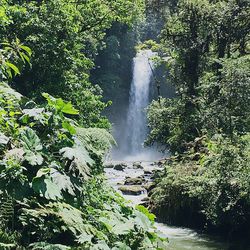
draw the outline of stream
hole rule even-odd
[[[161,168],[155,162],[167,155],[161,155],[155,148],[144,149],[143,143],[147,137],[148,131],[145,110],[151,101],[150,98],[150,90],[154,85],[153,77],[154,63],[152,58],[156,55],[151,51],[145,50],[137,53],[133,61],[133,77],[130,88],[130,94],[125,125],[120,127],[115,125],[116,131],[119,131],[115,138],[118,144],[118,148],[114,151],[111,157],[112,161],[106,162],[105,172],[108,180],[112,187],[122,194],[127,200],[131,201],[131,205],[141,204],[142,202],[146,202],[147,196],[147,191],[145,187],[150,184],[153,172]],[[242,246],[242,242],[228,243],[219,238],[213,237],[187,228],[175,227],[160,223],[155,223],[155,225],[162,234],[169,239],[169,250],[246,250],[250,248]],[[131,184],[131,179],[136,178],[137,182]],[[128,178],[130,178],[130,183],[128,183]]]
[[[169,250],[242,250],[249,249],[236,242],[234,243],[228,243],[219,238],[214,237],[204,234],[198,232],[194,230],[186,228],[169,226],[167,224],[159,223],[154,223],[159,232],[169,239]],[[144,174],[148,173],[160,168],[151,162],[140,162],[141,168],[133,166],[133,162],[121,162],[113,161],[106,164],[105,173],[110,184],[115,190],[122,194],[125,199],[129,201],[132,206],[142,203],[143,199],[147,198],[147,192],[145,188],[139,195],[128,194],[124,194],[118,189],[122,186],[124,186],[124,182],[128,177],[133,178],[144,176],[145,180],[144,184],[145,183],[150,183],[152,174]],[[125,166],[123,170],[116,170],[111,167],[117,165],[121,164]]]

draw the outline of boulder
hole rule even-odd
[[[141,205],[145,207],[149,207],[150,203],[150,201],[149,197],[146,197],[142,199],[140,204],[138,205]]]
[[[138,169],[143,169],[143,167],[141,163],[142,162],[134,162],[133,164],[133,168]]]
[[[152,175],[153,174],[153,170],[148,168],[144,168],[144,174],[147,175]]]
[[[147,191],[148,193],[153,190],[156,186],[157,185],[153,182],[149,182],[145,184],[144,187]]]
[[[118,188],[123,194],[128,195],[139,195],[145,191],[146,190],[142,187],[138,185],[125,185],[121,186]]]
[[[149,202],[150,201],[149,197],[144,197],[144,198],[140,200],[143,202]]]
[[[118,171],[122,171],[126,168],[126,164],[122,163],[117,163],[119,164],[115,164],[113,168],[114,169]]]
[[[126,177],[124,185],[142,185],[142,184],[144,180],[142,177],[133,177],[135,178],[131,177]]]

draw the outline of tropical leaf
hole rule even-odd
[[[68,193],[73,196],[75,195],[75,191],[74,193],[75,187],[72,182],[69,176],[64,174],[58,170],[54,168],[51,168],[50,173],[50,175],[53,181],[57,186],[61,193],[63,191]]]
[[[94,153],[102,158],[109,152],[113,145],[117,144],[116,143],[113,137],[109,132],[104,129],[96,128],[77,128],[77,137],[81,140],[84,145],[86,145],[86,149],[90,152]]]
[[[6,65],[14,71],[14,75],[20,74],[20,70],[13,64],[9,62],[5,62]]]
[[[145,207],[141,205],[137,205],[136,208],[137,210],[146,215],[151,222],[155,222],[154,221],[156,217],[153,213],[150,213],[148,209]]]
[[[34,250],[63,250],[72,249],[69,247],[64,245],[58,244],[52,244],[44,242],[35,242],[37,243],[33,243],[29,245],[29,249]]]
[[[39,138],[36,134],[35,131],[30,128],[26,128],[22,130],[20,134],[20,138],[24,148],[25,153],[24,157],[30,164],[34,166],[37,165],[41,165],[43,162],[43,158],[41,152],[43,148],[42,144]]]
[[[32,118],[36,121],[38,121],[45,125],[47,123],[48,117],[47,119],[46,115],[48,116],[51,114],[47,112],[46,113],[44,108],[33,108],[31,109],[24,109],[22,110],[23,116],[21,118],[22,121],[26,123],[28,123],[29,119],[27,118]]]
[[[114,245],[116,246],[111,249],[113,250],[131,250],[131,248],[124,243],[120,242],[119,242]]]
[[[152,227],[152,224],[146,215],[143,213],[135,210],[135,212],[134,212],[136,216],[135,219],[136,224],[142,228],[148,231],[154,231]]]
[[[7,145],[10,139],[10,138],[6,136],[2,133],[0,131],[0,145]]]
[[[47,93],[42,93],[43,97],[47,100],[48,104],[54,108],[58,111],[64,113],[64,114],[77,115],[79,114],[79,111],[72,106],[71,102],[63,102],[65,101],[61,98],[55,98],[51,96]]]
[[[129,220],[124,217],[121,216],[117,213],[109,212],[109,214],[108,215],[104,217],[104,216],[99,218],[99,221],[103,223],[110,233],[114,233],[116,235],[123,235],[127,234],[133,230],[135,225],[133,220]]]
[[[21,44],[20,48],[27,52],[27,53],[30,57],[32,53],[32,51],[28,46],[22,45]]]
[[[76,130],[74,126],[73,126],[67,121],[63,121],[62,126],[64,129],[65,129],[72,135],[76,134]]]
[[[13,97],[18,100],[21,100],[22,96],[21,94],[17,92],[13,89],[6,83],[4,82],[0,82],[0,96],[3,95],[10,96],[8,97]]]
[[[106,242],[104,241],[99,241],[99,242],[91,247],[92,250],[110,250],[110,249]]]
[[[41,196],[44,197],[49,200],[54,200],[61,199],[63,198],[60,187],[54,182],[50,175],[50,168],[46,168],[48,169],[40,169],[37,174],[37,176],[33,179],[32,184],[32,186],[33,190]]]
[[[89,234],[85,232],[81,233],[81,235],[77,238],[77,242],[81,244],[87,243],[91,243],[92,241],[93,235]]]
[[[60,155],[61,153],[63,157],[71,161],[71,163],[69,169],[76,173],[78,172],[81,176],[86,177],[87,177],[90,175],[90,171],[89,166],[91,166],[94,162],[90,157],[88,152],[80,141],[76,139],[75,142],[76,142],[74,147],[71,148],[69,147],[62,148],[60,151]]]

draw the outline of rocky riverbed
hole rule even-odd
[[[110,162],[106,162],[105,167],[105,171],[110,183],[116,190],[122,194],[129,200],[131,200],[134,205],[142,203],[146,205],[147,199],[147,193],[151,188],[153,184],[153,180],[152,179],[154,172],[162,170],[162,167],[158,166],[158,162],[125,162],[114,161]]]
[[[154,186],[153,180],[152,178],[155,172],[160,171],[164,171],[163,166],[164,161],[150,162],[142,162],[138,161],[134,162],[130,161],[111,161],[105,163],[105,172],[111,186],[124,196],[127,200],[131,201],[132,206],[139,204],[147,206],[149,201],[148,194]],[[193,230],[185,228],[168,226],[169,225],[158,223],[154,223],[163,236],[169,238],[169,246],[168,250],[189,250],[234,250],[235,248],[217,238],[211,237],[207,235],[201,234]],[[238,249],[244,249],[243,247]]]

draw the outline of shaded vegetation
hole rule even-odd
[[[249,175],[249,141],[250,76],[249,37],[250,21],[248,13],[250,8],[249,1],[209,1],[205,0],[193,1],[181,0],[164,4],[164,12],[167,17],[160,36],[161,41],[152,48],[158,52],[160,61],[169,72],[169,77],[176,90],[176,99],[166,99],[162,98],[160,103],[154,101],[148,109],[148,118],[151,131],[146,144],[160,143],[172,152],[173,158],[166,162],[165,173],[156,181],[157,185],[152,195],[152,205],[162,218],[171,223],[181,225],[212,229],[219,229],[224,233],[241,232],[246,229],[249,222],[249,184],[246,180]]]

